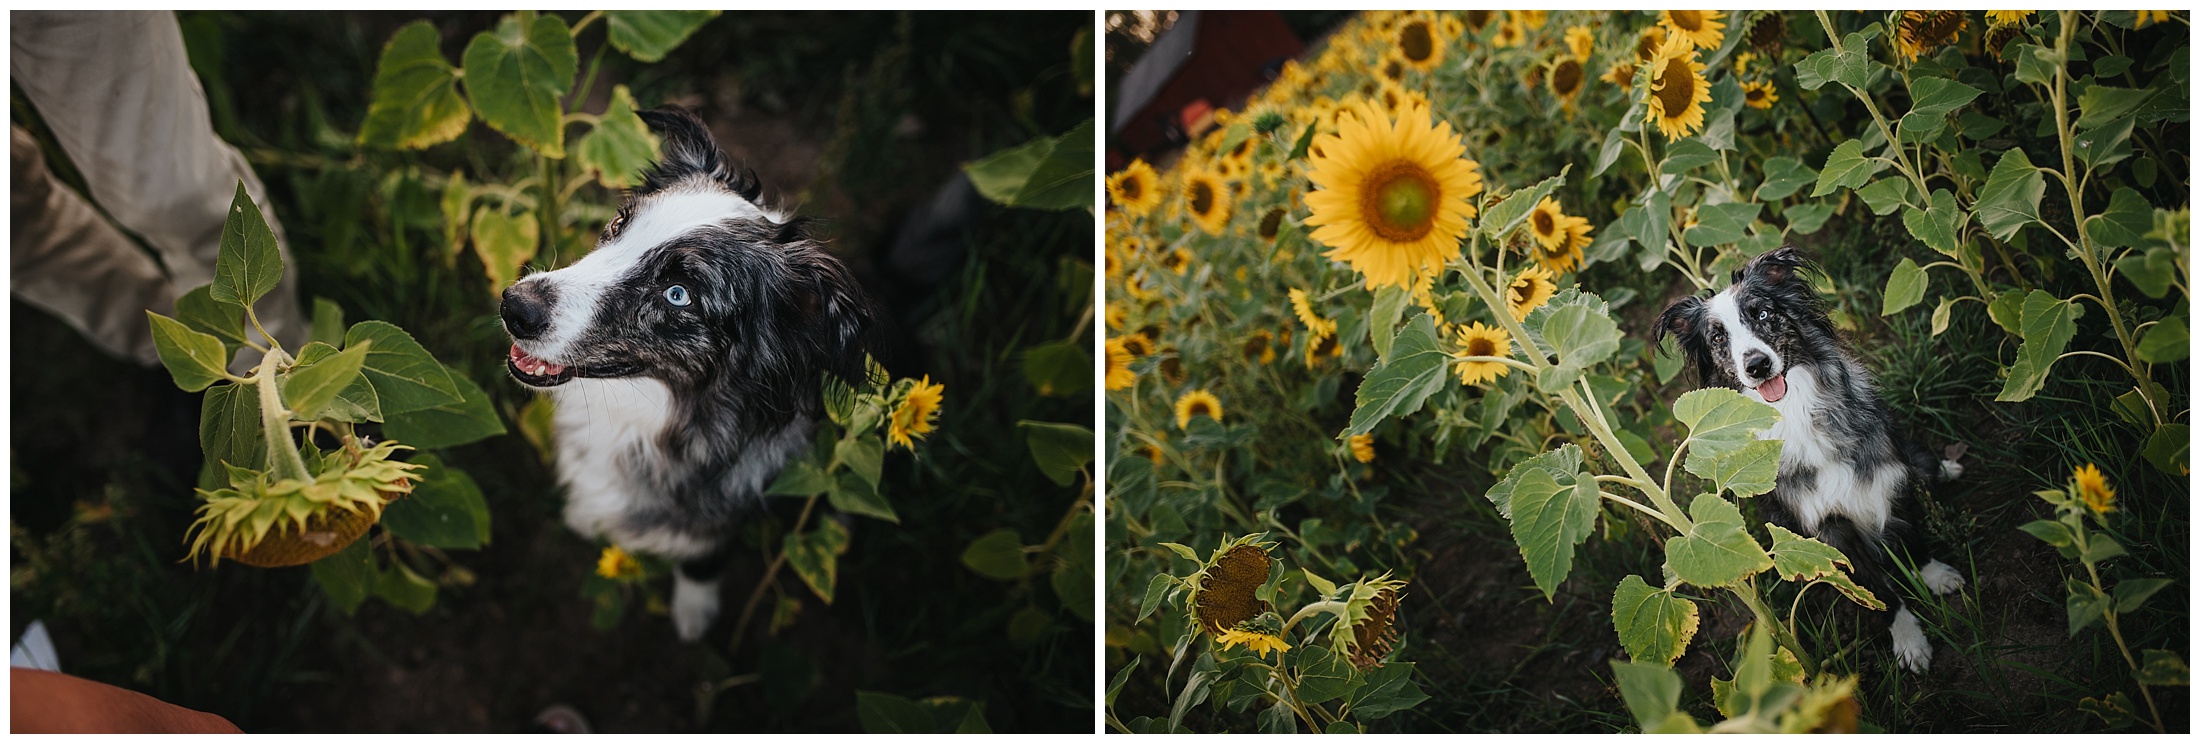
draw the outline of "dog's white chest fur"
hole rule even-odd
[[[1810,366],[1798,366],[1785,371],[1787,393],[1780,401],[1767,403],[1781,414],[1781,422],[1759,435],[1759,439],[1777,439],[1783,442],[1779,466],[1781,494],[1807,534],[1815,536],[1823,519],[1836,513],[1847,517],[1860,528],[1875,534],[1886,526],[1895,489],[1900,488],[1904,475],[1900,466],[1886,466],[1864,473],[1853,460],[1843,458],[1840,452],[1844,443],[1834,441],[1816,423],[1814,413],[1823,403],[1819,382]],[[1752,401],[1765,402],[1757,389],[1744,392]],[[1807,471],[1814,473],[1808,481],[1789,476]]]
[[[647,493],[647,479],[636,469],[648,466],[647,458],[662,457],[655,440],[663,434],[670,420],[672,401],[670,390],[661,382],[643,377],[611,379],[578,379],[547,391],[555,401],[555,437],[559,478],[566,486],[565,522],[576,532],[592,538],[607,538],[625,548],[676,557],[686,556],[707,548],[677,534],[661,531],[638,533],[625,528],[625,516],[632,506],[665,498],[662,494]]]

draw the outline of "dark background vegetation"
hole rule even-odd
[[[1881,318],[1881,293],[1893,268],[1916,243],[1896,217],[1878,218],[1856,203],[1815,233],[1793,238],[1816,258],[1830,281],[1829,307],[1853,321],[1843,333],[1907,433],[1931,449],[1967,442],[1966,475],[1920,498],[1912,517],[1924,539],[1971,583],[1961,595],[1938,599],[1912,586],[1907,592],[1935,648],[1931,672],[1920,676],[1898,668],[1883,627],[1850,605],[1814,593],[1803,602],[1799,631],[1829,673],[1858,676],[1862,721],[1891,732],[2066,733],[2101,731],[2100,719],[2078,711],[2078,700],[2125,691],[2145,728],[2146,712],[2117,647],[2099,623],[2072,637],[2065,614],[2065,578],[2084,570],[2017,526],[2054,514],[2032,491],[2064,486],[2075,466],[2095,462],[2117,491],[2120,510],[2107,530],[2130,551],[2101,578],[2166,577],[2178,582],[2121,622],[2130,649],[2164,648],[2190,659],[2190,483],[2155,469],[2140,454],[2147,433],[2117,419],[2111,401],[2132,388],[2127,373],[2097,356],[2062,359],[2039,395],[2021,404],[1994,401],[2019,340],[1994,327],[1979,303],[1957,304],[1948,331],[1935,338],[1922,308]],[[1453,452],[1438,465],[1379,448],[1376,483],[1360,490],[1388,495],[1341,505],[1303,498],[1277,516],[1284,525],[1362,520],[1408,527],[1418,537],[1404,547],[1370,541],[1347,554],[1371,576],[1387,569],[1413,582],[1403,603],[1398,660],[1418,663],[1416,681],[1432,699],[1369,725],[1371,732],[1611,732],[1637,729],[1612,679],[1611,660],[1625,656],[1612,625],[1611,586],[1664,560],[1645,520],[1611,519],[1575,553],[1573,571],[1550,602],[1533,586],[1506,520],[1482,496],[1496,480],[1472,453]],[[1698,596],[1702,626],[1675,668],[1685,680],[1680,707],[1706,723],[1717,720],[1709,680],[1728,677],[1751,613],[1724,593]],[[1631,258],[1584,268],[1578,284],[1600,292],[1632,288],[1638,298],[1614,310],[1625,335],[1646,341],[1665,302],[1690,293],[1692,286],[1671,271],[1642,272]],[[2156,156],[2166,172],[2147,196],[2155,204],[2189,204],[2189,123],[2167,123]],[[1149,654],[1113,706],[1118,717],[1167,717],[1183,671],[1163,690]],[[2022,269],[2059,297],[2093,290],[2076,261],[2048,256],[2037,239]],[[1149,43],[1130,16],[1107,31],[1109,73],[1120,76]],[[1814,121],[1852,128],[1870,119],[1855,98],[1835,92],[1818,95]],[[1315,59],[1324,36],[1349,14],[1285,14]],[[2190,688],[2154,688],[2168,731],[2190,731]],[[1183,722],[1191,731],[1251,731],[1252,713],[1231,717],[1201,704]],[[2187,26],[2171,22],[2142,37],[2127,54],[2143,60],[2190,39]],[[1548,162],[1502,164],[1508,172],[1553,173],[1571,163],[1578,178],[1596,153],[1553,150]],[[2157,365],[2179,411],[2189,404],[2189,360]],[[2092,348],[2113,334],[2097,306],[2080,321],[2071,348]],[[1692,388],[1686,375],[1633,401],[1638,407],[1664,407]],[[1131,634],[1119,583],[1109,583],[1111,637]],[[1801,49],[1826,48],[1822,32],[1797,22],[1787,43]],[[1928,297],[1967,291],[1953,272],[1934,275]],[[1617,178],[1585,203],[1610,203],[1630,196]],[[2069,210],[2057,187],[2041,209],[2064,224]],[[1834,145],[1829,142],[1786,154],[1818,165]],[[1111,676],[1134,655],[1113,643],[1104,667]],[[2024,143],[2031,153],[2060,153],[2049,137]],[[1983,98],[1981,106],[2012,106],[2023,95]],[[1337,386],[1347,414],[1358,380]],[[1284,565],[1319,565],[1295,550]],[[1174,160],[1179,151],[1146,155],[1160,164]],[[2003,108],[1987,112],[2015,122],[2023,116]],[[1612,215],[1591,214],[1602,235]],[[1782,615],[1793,593],[1773,595]],[[1243,99],[1215,102],[1235,111]]]
[[[782,499],[761,510],[726,581],[724,616],[703,644],[681,645],[664,615],[631,610],[612,631],[593,630],[583,588],[599,549],[563,527],[554,476],[513,422],[530,394],[506,378],[493,294],[470,251],[446,267],[433,195],[405,182],[407,166],[509,173],[517,148],[477,121],[460,141],[413,153],[362,152],[353,146],[383,41],[417,14],[191,12],[179,16],[221,134],[244,151],[263,178],[300,270],[299,296],[340,302],[348,322],[383,318],[409,330],[443,361],[487,388],[512,433],[440,453],[479,481],[493,513],[493,542],[480,552],[456,552],[434,608],[417,617],[372,598],[350,618],[333,609],[305,568],[203,570],[179,563],[194,501],[197,396],[177,392],[165,373],[108,360],[51,317],[12,303],[11,631],[43,617],[54,632],[65,671],[225,716],[249,731],[515,731],[551,703],[573,704],[602,731],[856,730],[855,689],[978,700],[995,731],[1089,731],[1093,627],[1029,584],[982,579],[957,561],[971,539],[1005,526],[1033,544],[1047,537],[1077,495],[1038,473],[1013,422],[1023,418],[1091,425],[1089,397],[1040,397],[1019,373],[1018,349],[1075,336],[1089,296],[1092,222],[1087,214],[1003,209],[979,200],[925,243],[894,249],[896,235],[967,160],[1071,127],[1093,114],[1070,63],[1073,38],[1091,23],[1089,13],[768,13],[719,16],[658,65],[609,54],[585,111],[600,111],[613,83],[628,84],[643,107],[674,101],[697,109],[732,155],[758,170],[768,191],[816,218],[886,312],[884,362],[894,374],[945,383],[946,408],[920,459],[890,454],[883,486],[903,522],[853,520],[835,604],[825,606],[785,572],[779,586],[803,604],[789,627],[770,629],[770,600],[733,656],[728,628],[800,504]],[[500,13],[431,13],[450,60]],[[1009,640],[1009,616],[1029,606],[1051,619],[1040,632]],[[578,38],[583,69],[605,37],[599,24]],[[578,200],[613,205],[617,196],[589,186]]]

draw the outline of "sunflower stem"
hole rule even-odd
[[[267,440],[266,466],[277,481],[290,480],[311,481],[312,477],[290,432],[288,424],[292,413],[282,403],[276,375],[278,367],[288,362],[290,358],[279,347],[269,349],[255,372],[255,376],[251,383],[257,390],[264,435]]]

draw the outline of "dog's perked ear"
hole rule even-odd
[[[637,113],[661,138],[659,162],[643,174],[643,183],[635,191],[636,195],[646,195],[693,177],[704,177],[717,182],[753,204],[761,197],[762,186],[752,170],[735,165],[716,144],[707,126],[692,112],[677,106],[666,106]]]
[[[1705,303],[1700,297],[1691,295],[1673,301],[1660,315],[1653,336],[1653,343],[1661,342],[1668,334],[1684,338],[1694,333],[1701,321]]]
[[[800,219],[781,225],[774,238],[780,242],[790,275],[787,300],[782,309],[782,321],[797,330],[796,343],[813,368],[825,370],[854,385],[863,379],[866,356],[872,345],[873,310],[857,282],[841,262],[804,234]]]
[[[1733,281],[1739,283],[1745,276],[1752,277],[1764,285],[1777,287],[1784,284],[1796,274],[1797,270],[1807,268],[1808,264],[1800,249],[1789,244],[1758,256],[1733,273]]]

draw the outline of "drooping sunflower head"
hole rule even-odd
[[[1967,25],[1967,18],[1964,12],[1953,10],[1934,10],[1930,11],[1901,11],[1894,41],[1898,56],[1905,62],[1913,62],[1926,52],[1952,42]]]
[[[1647,117],[1668,140],[1677,140],[1703,128],[1705,123],[1704,106],[1711,98],[1708,84],[1702,73],[1704,66],[1698,61],[1695,49],[1685,36],[1675,35],[1662,46],[1650,64],[1650,95],[1646,98]]]
[[[1716,49],[1723,41],[1725,24],[1720,21],[1724,16],[1724,11],[1684,10],[1666,10],[1661,12],[1660,24],[1676,35],[1687,38],[1696,49]]]
[[[1433,17],[1424,11],[1407,15],[1393,31],[1392,36],[1398,59],[1413,69],[1425,73],[1434,69],[1442,60],[1445,40]]]
[[[1309,334],[1304,364],[1310,369],[1326,361],[1340,358],[1343,352],[1341,342],[1332,329],[1330,333]]]
[[[1594,34],[1587,26],[1577,25],[1568,28],[1564,35],[1564,39],[1573,58],[1578,62],[1584,63],[1590,58],[1594,44]]]
[[[921,439],[933,430],[933,422],[938,415],[943,398],[944,385],[930,383],[929,376],[925,375],[921,380],[914,383],[891,414],[887,435],[890,444],[913,450],[913,439]]]
[[[1496,16],[1497,11],[1488,9],[1470,9],[1465,12],[1465,23],[1473,32],[1480,33]]]
[[[1271,561],[1264,543],[1258,542],[1263,535],[1255,534],[1231,540],[1218,547],[1199,572],[1190,577],[1191,589],[1188,603],[1197,624],[1212,635],[1219,636],[1273,609],[1268,602],[1257,599],[1256,591],[1269,577]]]
[[[1144,216],[1161,202],[1163,195],[1159,187],[1159,179],[1152,167],[1142,160],[1133,160],[1129,166],[1109,177],[1107,187],[1110,198],[1120,210],[1134,217]]]
[[[1271,208],[1264,213],[1257,226],[1256,235],[1263,241],[1272,241],[1278,235],[1287,211],[1281,206]]]
[[[1477,162],[1463,158],[1465,147],[1447,123],[1434,122],[1426,106],[1412,101],[1393,118],[1367,102],[1357,105],[1353,115],[1341,118],[1337,134],[1316,135],[1308,178],[1319,188],[1304,197],[1311,211],[1304,223],[1317,227],[1309,237],[1331,248],[1324,255],[1347,263],[1365,276],[1369,287],[1413,285],[1417,277],[1434,274],[1458,249],[1458,242],[1475,210],[1467,200],[1484,189]]]
[[[1477,321],[1472,323],[1456,326],[1456,337],[1460,347],[1462,356],[1477,357],[1509,357],[1511,353],[1511,340],[1508,332],[1500,328],[1489,327]],[[1454,370],[1463,385],[1473,385],[1505,376],[1512,368],[1502,363],[1490,361],[1462,361],[1455,364]]]
[[[1223,411],[1220,401],[1215,395],[1203,389],[1193,389],[1185,393],[1177,399],[1174,408],[1176,423],[1180,429],[1187,429],[1194,417],[1205,416],[1219,423],[1223,420]]]
[[[1375,451],[1373,445],[1373,436],[1369,434],[1352,435],[1348,441],[1348,445],[1354,459],[1361,463],[1369,463],[1375,459]]]
[[[1547,302],[1556,292],[1554,274],[1540,266],[1529,266],[1522,270],[1508,286],[1506,296],[1507,308],[1516,321],[1524,319],[1528,313]]]
[[[1107,390],[1119,390],[1133,386],[1136,381],[1136,374],[1129,368],[1134,357],[1124,346],[1122,338],[1109,338],[1105,344],[1106,362],[1105,386]]]
[[[1747,42],[1755,49],[1767,57],[1777,60],[1784,46],[1787,25],[1783,12],[1777,10],[1757,11],[1750,18],[1747,33]]]
[[[1557,58],[1551,65],[1547,77],[1551,94],[1561,101],[1564,108],[1571,113],[1575,101],[1583,89],[1586,78],[1586,71],[1581,60],[1570,56]]]
[[[1362,582],[1352,588],[1341,627],[1333,632],[1333,639],[1344,641],[1342,647],[1356,668],[1363,670],[1381,666],[1383,658],[1389,654],[1400,636],[1396,623],[1400,603],[1407,582],[1391,579],[1387,574],[1376,579]],[[1349,637],[1343,637],[1349,627]]]
[[[2074,470],[2074,484],[2072,492],[2085,507],[2097,515],[2116,511],[2115,501],[2116,494],[2104,476],[2094,464],[2089,463]]]
[[[1764,81],[1751,81],[1740,83],[1744,96],[1744,103],[1750,107],[1760,109],[1770,109],[1779,99],[1771,80]]]
[[[1181,202],[1184,212],[1208,235],[1221,235],[1230,215],[1231,193],[1217,174],[1203,170],[1195,170],[1185,174],[1181,192]]]

